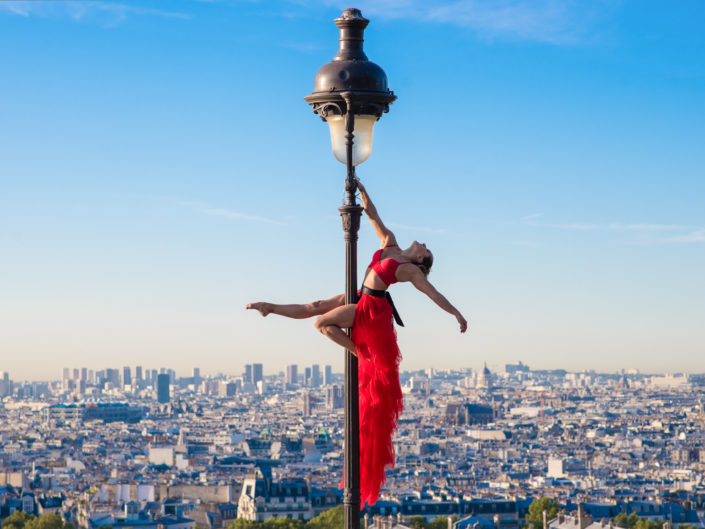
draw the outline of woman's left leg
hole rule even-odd
[[[314,324],[319,331],[334,342],[350,351],[356,355],[355,345],[348,335],[343,329],[348,329],[352,327],[354,322],[356,305],[352,304],[348,304],[336,308],[324,314],[317,319]]]

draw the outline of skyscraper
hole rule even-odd
[[[310,367],[306,367],[305,369],[304,380],[304,385],[307,386],[311,386],[312,380],[312,371]]]
[[[137,383],[141,382],[143,378],[142,371],[142,366],[136,366],[135,369],[135,378]]]
[[[70,368],[65,367],[63,368],[62,379],[62,386],[63,390],[69,390],[71,385],[70,383],[70,379],[71,375],[70,372]]]
[[[326,388],[326,407],[329,409],[340,409],[344,407],[344,390],[342,385],[331,385]]]
[[[108,368],[106,371],[106,375],[107,381],[111,383],[115,387],[120,387],[120,375],[118,369],[114,369]]]
[[[297,365],[289,365],[286,369],[286,384],[290,386],[296,386],[298,382],[298,369]]]
[[[252,365],[250,364],[246,364],[245,366],[245,370],[243,378],[245,383],[251,383],[253,382],[252,375]]]
[[[123,386],[130,385],[132,385],[131,369],[129,366],[125,366],[124,368],[123,366]]]
[[[324,377],[324,384],[327,385],[331,385],[332,383],[332,366],[328,365],[325,366]]]
[[[11,394],[12,383],[9,378],[9,372],[0,372],[0,397],[4,397]]]
[[[157,399],[159,403],[165,404],[170,402],[170,378],[169,374],[159,374],[157,377]]]
[[[218,385],[218,396],[222,398],[235,396],[237,391],[237,386],[235,382],[220,381]]]
[[[303,417],[308,417],[311,415],[312,407],[312,401],[311,397],[310,392],[306,391],[303,396],[302,411]]]
[[[317,387],[321,385],[323,381],[321,374],[320,366],[316,364],[315,363],[312,367],[311,384],[313,387]]]
[[[263,379],[263,365],[258,363],[254,364],[252,364],[252,381],[256,386],[257,382],[264,380]]]
[[[193,378],[195,383],[197,383],[200,379],[200,368],[196,367],[194,367],[193,370]]]

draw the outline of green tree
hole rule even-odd
[[[30,521],[26,524],[24,529],[64,529],[65,524],[63,519],[60,515],[53,513],[42,514],[39,518]]]
[[[528,526],[532,529],[543,529],[543,511],[547,510],[547,520],[549,521],[557,517],[559,509],[558,503],[547,497],[543,497],[533,501],[530,506],[527,514],[525,520]]]
[[[344,509],[342,505],[337,506],[324,512],[305,523],[304,529],[341,529],[344,525]]]
[[[228,526],[228,529],[258,529],[261,524],[255,521],[249,520],[242,518],[238,518]]]
[[[262,529],[303,529],[304,523],[299,520],[287,517],[278,517],[276,518],[270,518],[264,521],[262,525]]]
[[[616,526],[628,529],[662,529],[664,522],[662,521],[651,520],[647,518],[640,518],[637,514],[633,513],[627,516],[626,513],[621,513],[614,518],[614,523]],[[697,529],[693,526],[689,524],[680,524],[677,529]]]
[[[646,518],[639,518],[635,526],[635,529],[662,529],[663,523],[655,520],[651,520]]]
[[[407,525],[413,529],[427,529],[427,523],[424,517],[416,515],[418,516],[411,516],[408,521]]]
[[[638,515],[634,513],[632,513],[628,516],[627,521],[627,527],[630,529],[634,529],[636,526],[639,520],[640,519]]]
[[[32,521],[36,519],[36,517],[30,514],[25,513],[21,511],[16,511],[5,519],[2,523],[2,529],[23,529],[27,523]]]
[[[439,516],[432,519],[427,525],[427,529],[447,529],[448,525],[448,516]]]

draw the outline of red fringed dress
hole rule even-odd
[[[359,407],[360,423],[360,475],[361,509],[367,503],[371,505],[377,501],[380,490],[385,481],[385,469],[394,467],[394,451],[392,440],[403,405],[398,368],[401,356],[393,323],[393,307],[386,298],[373,296],[363,292],[356,306],[354,322],[351,337],[356,346],[358,361]],[[397,282],[396,271],[400,263],[392,258],[381,260],[382,248],[375,253],[369,266],[388,285]]]

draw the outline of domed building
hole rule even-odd
[[[483,369],[480,372],[478,376],[477,383],[477,388],[482,389],[491,390],[493,386],[493,375],[487,366],[485,361]]]

